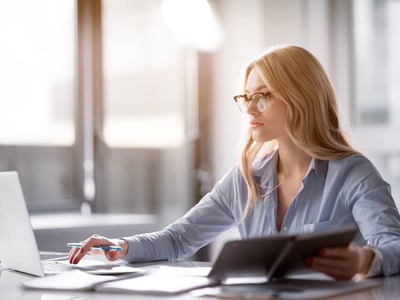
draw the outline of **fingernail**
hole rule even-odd
[[[322,249],[318,251],[318,253],[321,257],[322,256],[326,255],[326,251],[323,249]]]

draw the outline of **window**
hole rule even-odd
[[[103,0],[102,6],[103,84],[103,143],[99,147],[100,154],[97,163],[102,166],[102,173],[98,175],[98,201],[104,211],[116,213],[127,212],[159,214],[171,221],[180,216],[191,202],[191,180],[188,176],[190,156],[186,139],[186,108],[188,100],[186,90],[186,50],[174,38],[164,23],[161,13],[161,0],[144,1],[140,0],[121,1]]]
[[[120,148],[141,148],[149,149],[180,148],[184,143],[184,112],[185,90],[181,88],[185,85],[185,52],[183,47],[178,45],[164,24],[161,12],[161,1],[134,1],[103,1],[103,30],[104,106],[104,136],[105,142],[109,147]]]
[[[390,182],[395,200],[400,194],[400,89],[399,81],[400,75],[400,18],[400,2],[396,0],[354,0],[354,46],[355,68],[355,131],[362,147],[380,171],[385,179]],[[400,207],[400,201],[396,204]]]
[[[20,0],[0,2],[0,81],[2,85],[0,92],[0,171],[18,170],[28,204],[30,210],[55,209],[69,209],[75,206],[74,199],[73,166],[75,138],[75,88],[76,84],[75,69],[75,31],[76,15],[75,2],[67,0],[54,1],[48,0],[34,1]]]
[[[189,95],[186,88],[191,78],[195,80],[196,68],[187,68],[188,50],[178,43],[164,24],[161,14],[161,0],[100,1],[43,0],[39,1],[19,0],[5,2],[0,5],[0,76],[2,84],[0,95],[0,171],[18,170],[29,210],[42,212],[87,209],[97,212],[154,214],[163,217],[166,224],[181,215],[193,203],[191,178],[194,148],[187,138],[189,116],[187,107],[195,104],[197,98]]]
[[[74,3],[70,1],[61,1],[57,5],[52,1],[39,1],[40,5],[34,4],[30,1],[25,1],[24,5],[26,9],[20,10],[21,1],[3,3],[1,22],[3,30],[2,35],[1,82],[8,83],[1,86],[1,109],[0,127],[13,129],[0,131],[0,140],[2,144],[15,145],[47,145],[70,146],[74,143],[74,58],[74,28],[75,18]],[[40,15],[40,22],[36,22],[36,15]]]

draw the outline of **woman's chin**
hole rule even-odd
[[[252,136],[254,141],[260,143],[271,141],[271,139],[266,138],[268,137],[258,135],[257,133],[256,134],[254,131]]]

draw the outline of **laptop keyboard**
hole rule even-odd
[[[48,271],[60,272],[67,271],[79,270],[82,271],[93,271],[93,269],[74,265],[70,265],[56,261],[42,261],[43,268]]]

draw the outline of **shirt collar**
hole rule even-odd
[[[263,185],[272,178],[276,174],[278,159],[278,150],[274,149],[261,159],[255,162],[253,166],[254,174],[253,176],[256,177],[261,178],[259,182]]]
[[[278,149],[275,149],[267,154],[266,156],[261,159],[256,161],[253,166],[254,172],[254,177],[260,178],[260,183],[265,184],[269,180],[276,174],[278,159]],[[307,172],[305,178],[308,177],[312,170],[314,170],[318,178],[322,180],[326,180],[329,164],[329,160],[321,160],[314,158],[312,158]]]
[[[329,162],[328,160],[321,160],[314,158],[312,158],[309,168],[304,178],[307,178],[312,170],[314,170],[318,178],[322,179],[320,180],[325,180],[327,175],[328,168]]]

